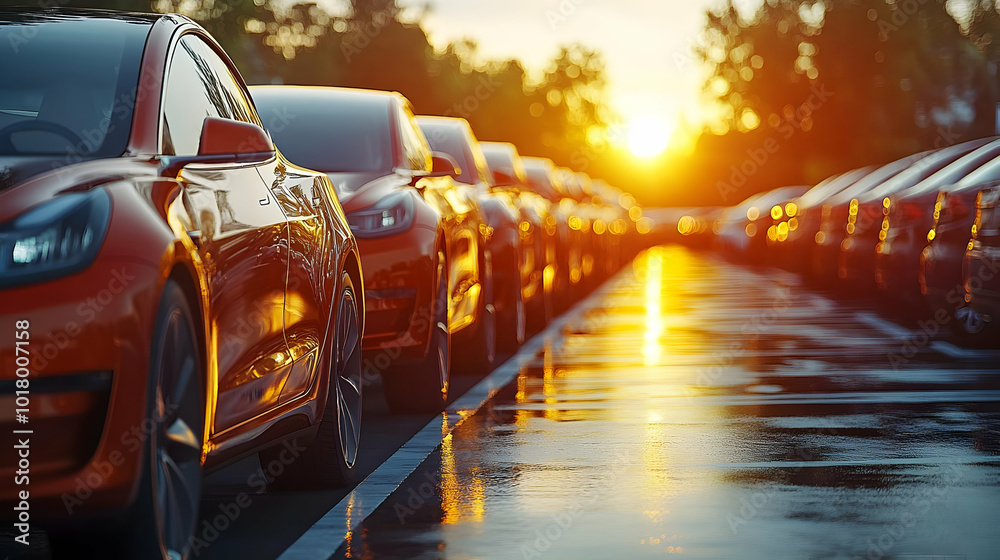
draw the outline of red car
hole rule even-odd
[[[327,176],[291,166],[271,145],[244,84],[230,60],[204,29],[185,17],[82,11],[0,10],[0,56],[5,76],[0,88],[0,308],[5,336],[0,342],[0,394],[3,432],[23,429],[29,456],[5,452],[0,467],[0,500],[6,513],[22,502],[30,503],[30,522],[52,520],[54,548],[90,558],[96,545],[105,558],[185,558],[191,554],[203,471],[274,445],[261,458],[280,467],[286,485],[326,487],[350,478],[358,448],[361,407],[360,341],[364,312],[359,251]],[[95,521],[87,533],[77,533],[86,520]]]
[[[387,404],[396,412],[439,411],[447,396],[451,371],[452,337],[462,342],[455,344],[488,366],[496,355],[492,277],[487,271],[483,221],[473,198],[455,187],[453,179],[459,165],[446,154],[432,152],[413,115],[409,102],[399,93],[329,87],[255,86],[251,90],[279,147],[292,161],[329,174],[360,246],[368,307],[364,342],[366,373],[381,373]]]

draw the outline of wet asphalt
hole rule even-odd
[[[460,427],[371,515],[343,543],[334,558],[553,558],[665,558],[674,554],[697,558],[1000,558],[1000,358],[991,352],[970,352],[957,359],[939,352],[922,336],[906,336],[861,317],[870,313],[864,304],[835,301],[805,288],[798,277],[778,270],[752,269],[676,246],[652,248],[605,285],[602,296],[576,314],[520,371],[515,381]]]

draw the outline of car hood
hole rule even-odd
[[[6,191],[24,182],[32,177],[70,164],[65,155],[38,156],[18,156],[0,155],[0,192]]]
[[[370,207],[386,196],[398,190],[407,184],[407,180],[401,176],[393,173],[377,172],[336,172],[327,174],[335,188],[342,207],[346,213],[348,213]]]

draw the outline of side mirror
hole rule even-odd
[[[183,168],[192,164],[223,164],[264,162],[276,156],[275,148],[268,134],[260,127],[254,124],[214,117],[206,117],[201,131],[198,156],[163,156],[159,158],[161,165],[160,176],[176,178]]]
[[[448,176],[455,178],[461,174],[461,169],[458,163],[451,155],[441,152],[432,152],[432,168],[429,177],[439,177]]]
[[[199,143],[199,155],[221,155],[226,154],[241,155],[274,152],[275,149],[268,134],[260,127],[254,124],[214,117],[208,117],[204,120]]]

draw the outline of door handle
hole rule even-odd
[[[270,197],[266,197],[264,198],[259,200],[259,205],[264,206],[265,206],[270,204]]]

